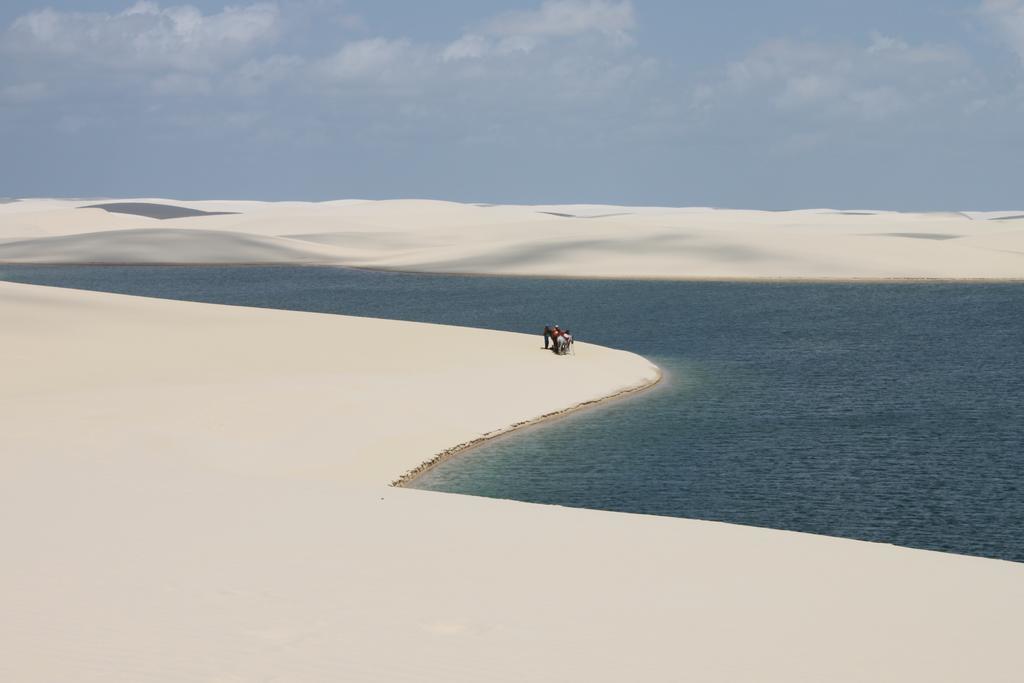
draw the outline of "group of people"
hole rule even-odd
[[[564,355],[572,349],[573,341],[571,330],[563,330],[557,325],[545,326],[544,331],[544,348],[548,349],[550,344],[551,351],[559,355]]]

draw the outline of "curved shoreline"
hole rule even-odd
[[[344,269],[377,273],[387,273],[404,275],[439,276],[477,278],[601,281],[618,282],[657,282],[747,284],[829,284],[846,285],[855,284],[874,285],[895,284],[916,285],[939,284],[1024,284],[1024,277],[979,277],[877,276],[853,277],[796,276],[682,275],[584,275],[574,274],[564,275],[470,271],[428,270],[355,265],[345,262],[253,261],[159,262],[125,261],[31,261],[0,260],[0,267],[30,268],[34,267],[65,268],[93,267],[200,268],[281,268],[285,267],[306,268]]]
[[[627,398],[654,388],[663,380],[664,374],[661,368],[651,362],[657,373],[656,377],[651,381],[621,390],[607,396],[575,404],[567,408],[551,412],[486,433],[479,437],[444,450],[406,472],[388,485],[397,488],[405,488],[421,476],[441,464],[455,457],[480,446],[496,438],[507,435],[519,430],[590,408]]]

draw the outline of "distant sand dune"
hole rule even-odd
[[[138,229],[110,231],[16,241],[0,244],[0,262],[63,264],[186,264],[247,263],[251,264],[330,263],[339,261],[329,247],[277,237],[265,237],[240,233],[202,230]]]
[[[1016,229],[990,234],[965,237],[958,241],[968,248],[983,249],[1005,253],[1024,254],[1024,229]]]
[[[1016,231],[1005,230],[1024,215],[1019,211],[904,213],[858,209],[821,208],[784,211],[731,210],[702,207],[631,207],[591,204],[521,206],[467,204],[430,200],[343,200],[327,202],[177,201],[148,198],[100,203],[79,200],[29,199],[0,206],[0,263],[324,263],[392,270],[563,277],[770,279],[1024,279],[1024,261]],[[165,232],[152,232],[155,219]]]

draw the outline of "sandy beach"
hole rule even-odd
[[[2,571],[4,678],[18,681],[87,680],[609,680],[1016,680],[1016,635],[1024,624],[1024,565],[736,525],[560,508],[393,488],[430,462],[522,424],[648,387],[660,377],[656,366],[633,354],[582,344],[571,359],[542,353],[539,337],[384,320],[209,305],[0,283],[5,380],[0,396],[5,422],[2,501],[7,557]],[[592,206],[490,206],[414,200],[307,203],[23,200],[0,205],[0,263],[46,263],[347,265],[361,268],[537,276],[791,279],[1024,278],[1024,234],[1015,213],[961,214],[814,211],[770,212]],[[563,392],[537,391],[554,382]]]
[[[0,205],[0,263],[253,264],[329,264],[388,270],[508,275],[680,279],[878,280],[883,279],[1024,279],[1024,211],[920,213],[821,209],[779,212],[701,208],[632,207],[593,205],[520,206],[471,204],[426,200],[300,202],[182,201],[142,198],[127,200],[62,200],[26,199]]]
[[[580,344],[575,358],[542,353],[539,337],[382,320],[209,305],[0,283],[5,382],[0,390],[5,442],[0,498],[5,555],[0,575],[2,678],[16,681],[495,680],[1016,681],[1018,638],[1024,612],[1024,565],[726,524],[534,505],[389,487],[388,483],[445,450],[547,414],[652,384],[658,369],[634,354]],[[536,388],[552,380],[566,389],[554,397]]]

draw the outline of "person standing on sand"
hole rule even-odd
[[[546,351],[549,347],[549,342],[553,341],[553,331],[551,326],[545,326],[543,334],[544,334],[544,348]]]

